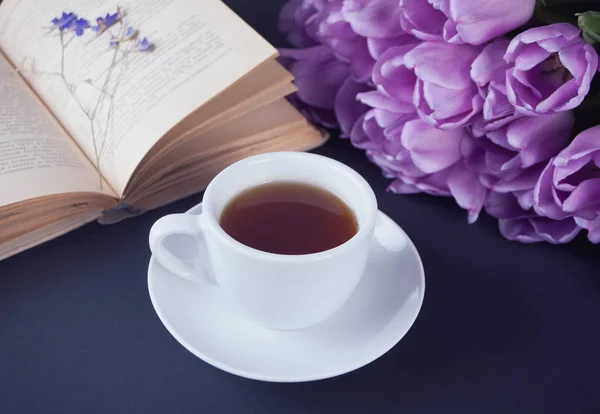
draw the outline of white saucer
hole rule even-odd
[[[189,282],[168,272],[152,259],[149,266],[148,283],[151,301],[160,319],[171,334],[189,351],[206,362],[229,373],[253,379],[276,382],[299,382],[323,379],[340,375],[357,369],[373,361],[391,349],[408,331],[414,322],[422,305],[425,284],[423,267],[416,248],[400,227],[383,213],[379,212],[370,260],[366,271],[354,294],[338,312],[321,324],[300,331],[280,331],[267,329],[257,325],[240,314],[221,289]],[[169,248],[185,250],[186,244],[175,238]],[[188,211],[197,214],[201,212],[201,204]]]

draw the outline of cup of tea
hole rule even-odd
[[[289,330],[305,328],[325,320],[338,310],[354,291],[365,269],[377,216],[377,201],[369,184],[350,167],[324,156],[300,152],[273,152],[249,157],[231,165],[218,174],[207,187],[203,198],[201,215],[173,214],[159,219],[151,229],[149,240],[151,250],[157,262],[172,273],[195,282],[206,282],[207,288],[225,289],[256,323],[274,329]],[[183,258],[167,248],[166,238],[175,235],[188,235],[198,254],[193,260]]]

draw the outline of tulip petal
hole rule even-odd
[[[370,138],[365,131],[364,125],[366,116],[364,113],[357,121],[354,125],[350,133],[350,140],[353,146],[360,149],[371,150],[375,150],[379,148]]]
[[[415,165],[425,173],[431,173],[438,172],[452,165],[460,159],[460,154],[459,145],[463,134],[461,130],[447,131],[439,130],[418,119],[405,123],[402,135],[402,144],[411,153],[411,158]]]
[[[562,85],[549,96],[538,104],[536,108],[536,112],[541,114],[549,112],[554,109],[559,110],[564,110],[571,109],[579,105],[580,102],[584,100],[585,95],[579,97],[578,92],[579,86],[575,80],[571,80]]]
[[[535,217],[535,213],[526,211],[520,207],[514,195],[509,193],[504,193],[490,192],[485,202],[485,211],[492,216],[499,219],[513,219],[511,220]]]
[[[577,160],[586,157],[586,159],[592,154],[598,152],[600,149],[600,125],[598,125],[582,132],[578,135],[575,138],[568,147],[563,150],[556,158],[556,165],[560,167],[566,166],[571,160]]]
[[[383,0],[358,1],[354,0],[347,0],[343,2],[342,12],[342,16],[348,21],[355,33],[365,37],[383,38],[397,36],[403,33],[400,23],[400,15],[401,11],[398,5],[397,1]]]
[[[433,195],[442,196],[449,196],[450,192],[447,184],[449,172],[447,169],[440,172],[416,179],[409,177],[400,177],[389,186],[387,190],[397,193],[403,193],[403,191],[410,191],[411,187],[413,189],[412,193],[416,193],[421,192]]]
[[[413,45],[404,45],[406,46],[395,47],[388,50],[382,55],[375,65],[373,71],[373,82],[377,85],[378,89],[382,89],[387,94],[395,99],[407,102],[411,101],[416,81],[414,73],[405,66],[405,56],[413,47]]]
[[[415,90],[414,97],[414,102],[420,117],[428,123],[441,129],[455,129],[465,125],[472,118],[480,112],[483,105],[483,99],[473,90],[460,90],[458,91],[450,90],[430,84],[424,84],[418,80]],[[434,105],[438,104],[441,106],[431,107],[432,103]]]
[[[563,244],[572,241],[579,233],[581,229],[572,218],[569,218],[561,220],[553,220],[545,218],[536,218],[530,220],[536,234],[540,236],[540,241],[545,241],[552,244]]]
[[[540,176],[541,166],[535,166],[520,171],[516,176],[499,181],[493,188],[495,191],[502,192],[511,192],[527,190],[534,188],[537,180]]]
[[[470,75],[473,80],[478,86],[482,87],[493,81],[504,82],[506,70],[508,69],[508,65],[502,58],[506,52],[509,42],[508,40],[500,39],[486,46],[473,62],[471,66]]]
[[[516,148],[508,143],[507,130],[508,126],[498,129],[497,130],[491,131],[486,134],[487,138],[493,143],[503,148],[510,150],[514,150]]]
[[[430,111],[435,114],[434,116],[437,120],[441,120],[448,118],[470,111],[472,107],[472,101],[474,93],[474,89],[463,89],[459,90],[449,89],[430,83],[423,84],[423,97]]]
[[[549,25],[537,27],[534,29],[527,30],[514,37],[508,48],[508,52],[511,53],[515,51],[521,43],[526,44],[538,43],[546,41],[550,43],[545,43],[544,46],[549,46],[550,44],[563,45],[580,36],[580,30],[568,23],[557,23]]]
[[[530,220],[526,219],[499,219],[499,230],[501,235],[508,240],[515,241],[522,243],[533,243],[540,241],[536,235]]]
[[[349,77],[341,86],[336,96],[334,104],[335,111],[341,130],[342,136],[349,137],[351,131],[354,125],[360,116],[368,110],[367,106],[358,101],[357,95],[366,91],[369,89],[366,85],[356,82]]]
[[[298,89],[298,95],[300,99],[308,104],[319,108],[330,109],[334,108],[335,95],[348,75],[348,70],[344,65],[326,66],[315,66],[308,75],[296,77],[295,84]],[[294,67],[291,71],[294,72]]]
[[[514,68],[507,72],[507,95],[510,102],[518,112],[531,115],[565,111],[579,106],[590,90],[590,84],[598,68],[598,56],[594,49],[580,37],[580,31],[575,27],[565,22],[528,29],[514,37],[508,46],[504,59],[509,63],[514,63]]]
[[[557,220],[563,219],[569,216],[556,204],[554,195],[553,176],[555,168],[553,163],[554,159],[552,158],[542,172],[534,188],[534,209],[539,215],[548,217]]]
[[[377,38],[373,38],[371,37],[367,39],[367,45],[369,52],[374,59],[378,59],[389,49],[393,47],[397,47],[407,45],[409,44],[414,45],[418,45],[417,40],[413,37],[407,34],[403,34],[395,37]]]
[[[524,117],[514,121],[508,126],[506,133],[508,143],[514,148],[520,150],[520,158],[522,162],[521,167],[527,168],[539,162],[545,161],[554,156],[567,144],[571,136],[571,131],[574,125],[575,121],[574,115],[570,112],[561,112],[559,113],[534,117]]]
[[[587,220],[575,217],[575,220],[579,226],[588,231],[588,240],[592,243],[596,244],[600,243],[600,214],[596,219],[592,220]]]
[[[452,168],[452,172],[448,178],[448,186],[458,205],[468,211],[468,223],[475,223],[483,207],[488,191],[480,182],[478,175],[469,170],[462,165],[459,164]]]
[[[600,178],[592,178],[581,182],[568,196],[563,203],[563,211],[570,213],[577,213],[578,216],[589,215],[590,213],[592,218],[594,218],[600,210]],[[583,211],[588,210],[587,214],[583,213]]]
[[[403,29],[417,38],[423,40],[442,40],[443,28],[447,18],[441,11],[437,10],[425,0],[400,0],[400,10],[401,8],[400,22]]]
[[[380,91],[367,91],[369,92],[358,93],[356,97],[358,101],[372,107],[400,114],[411,113],[415,112],[414,105],[394,99],[384,92]]]
[[[516,3],[509,1],[485,0],[453,0],[449,2],[450,8],[450,16],[457,24],[457,31],[463,41],[470,44],[479,45],[504,34],[523,25],[532,17],[535,6],[535,0],[521,0]]]
[[[473,61],[482,49],[468,45],[449,45],[442,42],[424,42],[407,52],[404,58],[405,65],[410,69],[414,70],[417,77],[427,83],[432,83],[450,89],[455,89],[457,90],[469,87],[474,84],[470,77],[470,68]]]
[[[531,44],[524,44],[520,50],[518,54],[515,55],[514,61],[510,58],[509,62],[514,62],[515,66],[515,69],[519,71],[527,71],[532,69],[545,60],[550,57],[551,53],[543,48],[537,43]]]
[[[534,202],[533,201],[533,190],[526,190],[522,191],[517,191],[513,193],[517,198],[518,203],[521,208],[527,211],[531,210],[533,207]]]

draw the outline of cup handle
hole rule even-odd
[[[212,285],[216,284],[210,273],[209,268],[208,253],[204,237],[204,233],[199,224],[198,216],[190,214],[173,214],[161,218],[151,228],[149,239],[150,249],[157,261],[161,265],[170,272],[190,281],[199,283],[204,282]],[[198,245],[196,250],[199,256],[191,260],[185,260],[177,256],[166,247],[164,242],[167,237],[173,235],[187,235],[193,237]]]

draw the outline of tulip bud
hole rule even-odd
[[[582,30],[583,38],[585,41],[593,45],[600,42],[600,12],[588,11],[589,12],[575,14],[578,16],[578,27]]]

